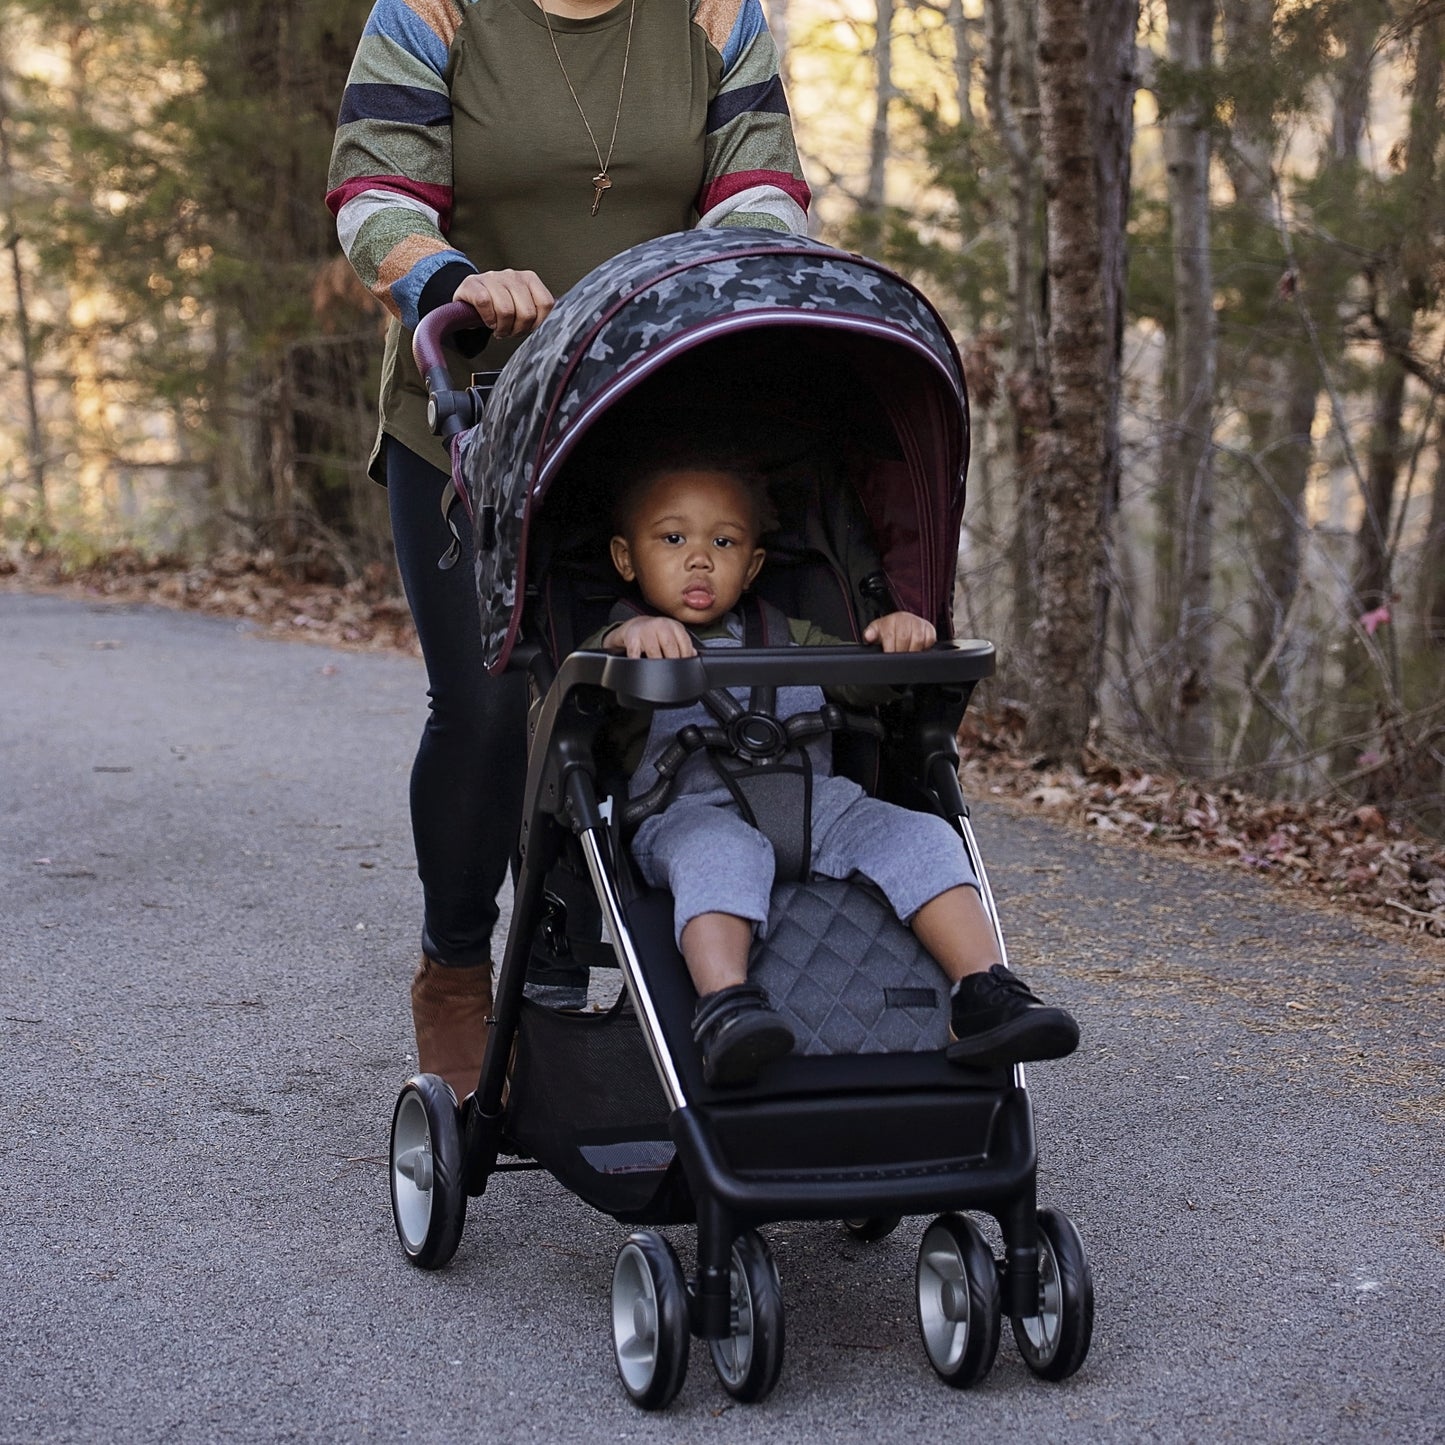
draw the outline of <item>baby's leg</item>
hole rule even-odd
[[[698,996],[692,1031],[702,1054],[704,1078],[710,1086],[754,1083],[765,1064],[792,1051],[795,1036],[772,1009],[764,989],[746,980],[754,928],[766,923],[775,868],[772,848],[766,838],[732,811],[708,805],[675,806],[644,825],[634,843],[634,856],[644,877],[655,886],[668,886],[674,895],[674,934]]]
[[[669,889],[674,899],[674,939],[692,971],[694,953],[705,976],[692,975],[699,994],[724,985],[712,981],[720,970],[732,984],[743,981],[754,926],[766,924],[775,869],[773,852],[768,840],[730,808],[681,802],[648,820],[639,830],[632,847],[634,859],[648,884]],[[741,928],[714,928],[707,920],[723,916]],[[704,925],[689,950],[689,930],[694,921]]]
[[[976,885],[962,884],[948,888],[921,906],[909,921],[914,932],[951,981],[956,982],[970,974],[983,972],[1002,962],[995,932]]]
[[[898,917],[911,925],[952,981],[1001,962],[997,940],[978,891],[976,879],[958,835],[945,820],[935,815],[918,813],[859,794],[816,839],[814,866],[817,872],[840,880],[859,872],[880,887]]]
[[[946,820],[863,797],[846,809],[818,846],[818,871],[840,878],[855,870],[874,881],[951,980],[949,1059],[958,1063],[986,1066],[1061,1057],[1073,1051],[1078,1041],[1078,1025],[1065,1009],[1044,1005],[1002,961],[997,938],[960,838]]]
[[[711,912],[696,915],[682,928],[680,940],[681,951],[696,991],[700,996],[745,983],[754,927],[752,920],[721,912]]]

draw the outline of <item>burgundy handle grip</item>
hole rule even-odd
[[[469,303],[453,301],[438,307],[422,318],[414,333],[413,353],[418,369],[425,379],[431,371],[440,368],[444,389],[451,389],[452,383],[446,369],[442,348],[446,338],[458,331],[487,329],[478,312]]]

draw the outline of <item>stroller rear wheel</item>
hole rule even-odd
[[[390,1182],[395,1228],[408,1258],[421,1268],[438,1269],[450,1261],[455,1252],[464,1229],[467,1199],[463,1183],[462,1154],[456,1101],[450,1088],[438,1075],[424,1074],[411,1078],[401,1090],[393,1116],[390,1150]]]
[[[685,1381],[690,1343],[686,1281],[680,1264],[669,1242],[657,1232],[644,1230],[633,1233],[619,1251],[614,1268],[611,1296],[614,1353],[619,1375],[632,1401],[644,1409],[663,1409],[675,1398]]]
[[[940,1377],[952,1386],[969,1389],[988,1374],[997,1353],[1001,1328],[1001,1303],[997,1269],[993,1255],[973,1221],[959,1214],[942,1214],[929,1226],[921,1241],[917,1265],[916,1284],[920,1331],[929,1362]]]
[[[742,1403],[755,1403],[766,1397],[776,1385],[782,1368],[784,1345],[784,1313],[777,1269],[764,1239],[753,1230],[740,1235],[732,1246],[730,1277],[731,1305],[731,1334],[726,1338],[708,1342],[714,1367],[726,1391]]]
[[[1067,1216],[1056,1210],[1041,1210],[1038,1215],[1039,1249],[1039,1310],[1036,1315],[1011,1321],[1016,1343],[1028,1368],[1042,1378],[1056,1382],[1069,1377],[1082,1365],[1091,1345],[1094,1309],[1092,1277],[1079,1233]]]

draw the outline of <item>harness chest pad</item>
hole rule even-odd
[[[947,1045],[949,983],[934,959],[870,888],[827,878],[808,882],[779,884],[773,890],[767,938],[754,945],[748,977],[765,988],[775,1009],[791,1024],[797,1040],[795,1053],[810,1055],[933,1051]]]

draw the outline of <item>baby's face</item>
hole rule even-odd
[[[612,538],[611,554],[619,572],[627,581],[636,580],[646,602],[657,611],[690,627],[706,626],[732,609],[763,563],[765,553],[758,547],[755,507],[746,487],[728,473],[687,469],[659,474],[634,506],[626,535]]]

